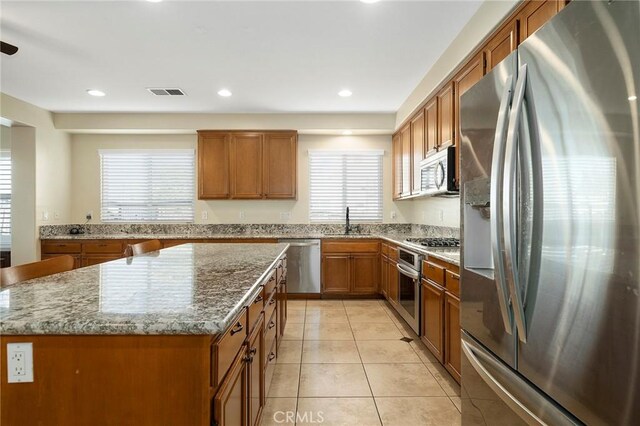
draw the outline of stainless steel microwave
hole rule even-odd
[[[455,147],[448,147],[448,148],[433,155],[428,158],[421,163],[421,195],[458,195],[455,185]]]

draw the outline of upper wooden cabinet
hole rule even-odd
[[[263,198],[262,175],[262,163],[263,135],[259,133],[238,133],[231,136],[231,162],[230,166],[231,176],[231,198],[236,199],[254,199]]]
[[[568,2],[564,0],[529,0],[518,15],[519,27],[519,40],[521,43],[560,11]]]
[[[438,143],[438,105],[437,98],[434,97],[429,101],[427,103],[424,110],[425,120],[425,145],[424,158],[436,152]]]
[[[265,137],[263,149],[264,159],[263,164],[264,186],[264,193],[266,198],[273,199],[287,199],[296,198],[297,182],[297,135],[290,133],[267,133]]]
[[[486,64],[486,73],[492,69],[512,52],[517,48],[518,40],[518,19],[513,19],[500,29],[487,43],[483,51],[485,56]]]
[[[295,199],[297,194],[297,131],[198,131],[198,199]]]
[[[454,87],[453,82],[444,86],[437,95],[438,121],[438,150],[440,150],[455,144],[455,137],[454,124],[455,120],[454,113]]]
[[[393,135],[392,143],[393,163],[393,198],[396,199],[400,197],[402,192],[402,143],[401,136],[400,132]]]
[[[198,140],[198,199],[223,199],[228,198],[230,194],[229,177],[229,156],[230,134],[200,134]]]
[[[412,171],[412,152],[410,128],[410,124],[408,124],[401,130],[402,152],[402,187],[401,196],[407,196],[411,195]]]
[[[422,110],[412,118],[410,123],[411,139],[411,144],[413,148],[413,168],[411,190],[411,194],[419,194],[421,187],[421,178],[420,163],[425,157],[424,153],[425,151],[425,117],[424,110]]]

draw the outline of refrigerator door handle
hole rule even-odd
[[[502,95],[499,110],[492,159],[490,195],[490,220],[491,242],[497,292],[500,310],[505,330],[508,334],[512,334],[512,321],[509,310],[509,294],[506,282],[502,242],[504,237],[503,230],[500,225],[503,221],[502,216],[502,188],[504,176],[505,150],[506,146],[505,142],[509,120],[509,110],[513,89],[513,76],[509,75],[506,81],[505,89]]]
[[[524,106],[524,100],[527,78],[527,65],[523,64],[518,71],[518,77],[514,91],[513,103],[507,133],[505,171],[502,190],[503,200],[503,216],[505,248],[505,267],[516,327],[520,341],[527,343],[527,331],[525,319],[523,296],[519,280],[520,276],[518,271],[516,218],[518,214],[517,210],[516,169],[518,162],[518,139]]]
[[[474,341],[467,333],[462,331],[462,350],[470,364],[483,380],[500,398],[503,402],[529,424],[544,425],[575,425],[579,423],[509,368],[493,355]]]

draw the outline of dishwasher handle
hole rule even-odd
[[[320,244],[319,242],[303,243],[289,243],[291,242],[287,243],[291,247],[304,247],[319,246]]]

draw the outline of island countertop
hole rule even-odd
[[[186,335],[219,334],[227,328],[241,309],[257,292],[262,281],[275,265],[276,261],[286,252],[289,244],[207,244],[189,243],[140,256],[125,258],[28,281],[4,288],[0,292],[0,335],[99,335],[136,334],[140,335],[179,334]]]

